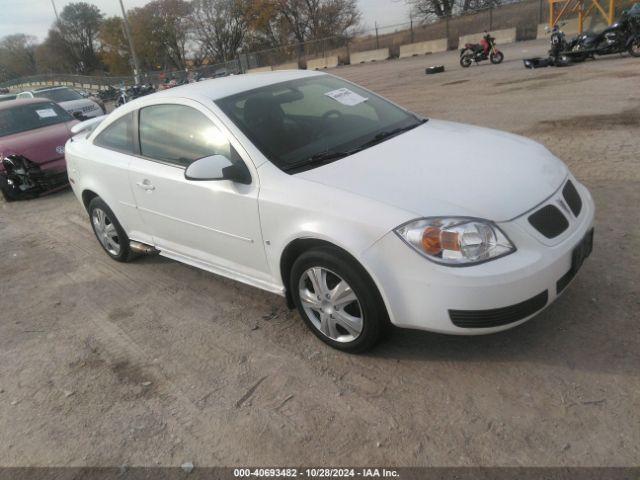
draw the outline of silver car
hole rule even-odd
[[[85,119],[100,116],[105,113],[104,106],[99,104],[95,99],[85,97],[77,91],[68,87],[46,87],[28,91],[24,91],[18,94],[16,98],[46,98],[57,103],[70,114],[79,119]]]

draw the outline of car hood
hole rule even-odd
[[[34,163],[41,164],[64,157],[64,146],[66,142],[71,136],[70,128],[78,122],[74,121],[61,123],[2,137],[0,137],[0,153],[4,156],[12,154],[22,155]]]
[[[443,121],[431,120],[424,125],[353,155],[315,169],[299,173],[297,177],[354,193],[407,211],[417,216],[463,215],[483,218],[499,222],[512,219],[526,212],[552,195],[559,187],[567,174],[567,167],[543,146],[526,138],[500,131]]]

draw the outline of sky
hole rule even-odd
[[[36,36],[40,41],[44,39],[51,24],[55,18],[51,0],[0,0],[0,37],[15,33],[25,33]],[[406,4],[405,0],[358,0],[363,16],[363,27],[372,29],[376,21],[380,25],[389,25],[408,22],[409,9]],[[118,0],[84,0],[97,6],[108,16],[119,14],[119,5]],[[126,9],[144,5],[150,0],[123,0]],[[53,0],[59,13],[67,3],[71,3],[72,0]]]

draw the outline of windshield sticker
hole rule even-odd
[[[50,109],[46,109],[36,110],[36,112],[40,118],[46,118],[57,117],[56,113],[53,109],[49,108]]]
[[[346,88],[342,88],[337,90],[331,91],[323,94],[335,100],[344,105],[349,106],[354,106],[364,102],[368,99],[363,97],[352,91]]]

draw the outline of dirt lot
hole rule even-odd
[[[486,337],[451,337],[411,331],[396,331],[390,341],[365,356],[339,354],[320,343],[280,298],[157,256],[122,265],[108,259],[91,232],[86,214],[69,191],[22,203],[0,204],[0,465],[179,465],[187,460],[202,465],[582,465],[638,465],[640,461],[640,286],[640,59],[611,57],[564,69],[525,70],[519,60],[460,69],[456,51],[438,55],[333,70],[427,116],[500,128],[536,138],[562,158],[593,193],[598,208],[595,251],[565,295],[533,321],[511,331]],[[504,49],[507,60],[545,51],[543,42],[525,42]],[[425,77],[423,68],[440,62],[447,66],[446,73]]]

